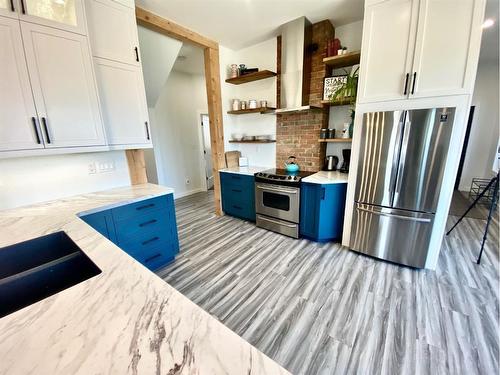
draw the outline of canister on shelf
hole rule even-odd
[[[242,100],[241,103],[241,109],[244,110],[247,108],[247,104],[246,101]]]
[[[328,138],[331,139],[335,138],[335,129],[328,129]]]
[[[238,111],[240,108],[240,100],[238,99],[233,99],[232,102],[232,110],[234,111]]]
[[[230,74],[230,78],[234,78],[238,77],[239,69],[237,64],[232,64],[230,65],[231,69]]]
[[[320,134],[320,139],[327,139],[328,137],[328,129],[324,128],[325,129],[321,129]]]

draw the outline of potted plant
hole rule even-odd
[[[351,113],[350,112],[351,121],[349,129],[350,137],[352,137],[353,128],[355,115],[355,106],[357,94],[357,89],[359,73],[358,74],[359,68],[359,67],[351,71],[351,73],[344,69],[346,74],[346,78],[344,82],[340,85],[330,97],[330,102],[341,102],[349,105]]]

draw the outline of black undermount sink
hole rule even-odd
[[[39,301],[101,273],[101,271],[65,233],[61,231],[9,246],[0,249],[0,318]]]

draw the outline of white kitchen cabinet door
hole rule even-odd
[[[410,97],[424,97],[465,94],[471,92],[474,83],[477,57],[481,35],[481,25],[484,13],[485,0],[421,0],[413,70],[412,74],[416,80],[412,84],[412,91]]]
[[[61,29],[86,35],[86,25],[83,0],[19,0],[19,5],[20,19],[25,21]]]
[[[2,46],[0,56],[0,151],[24,150],[44,147],[40,134],[35,107],[31,90],[24,52],[19,21],[14,19],[0,17],[0,46]]]
[[[96,85],[92,67],[92,59],[86,37],[76,34],[29,23],[21,22],[22,33],[36,108],[41,122],[42,131],[45,139],[46,147],[72,147],[105,145],[105,139],[100,115]]]
[[[19,17],[18,9],[19,5],[18,0],[0,0],[0,16],[6,16],[4,17],[14,18],[18,19]]]
[[[139,65],[140,56],[139,55],[137,29],[135,14],[135,9],[123,5],[112,0],[88,0],[86,3],[87,16],[89,25],[89,32],[93,56],[135,65]]]
[[[361,58],[360,67],[360,78],[358,92],[358,103],[364,103],[402,99],[407,97],[410,75],[413,59],[419,0],[383,0],[373,1],[367,2],[365,9]]]
[[[108,144],[113,145],[138,144],[151,144],[151,140],[146,100],[142,72],[141,68],[134,66],[96,58],[95,61],[95,68],[99,90],[99,95],[101,103],[101,109],[106,130]]]

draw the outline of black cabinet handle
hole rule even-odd
[[[24,0],[22,0],[20,1],[21,5],[21,8],[22,14],[26,14],[25,3],[24,5]]]
[[[15,12],[14,0],[10,0],[10,5],[12,13],[13,12]]]
[[[404,87],[404,94],[406,97],[407,93],[408,83],[409,77],[409,73],[406,73],[406,75]]]
[[[233,192],[241,193],[242,191],[243,190],[236,189],[232,189]]]
[[[48,144],[50,144],[52,143],[51,140],[47,124],[47,121],[45,117],[42,117],[41,119],[44,132],[45,132],[46,139]]]
[[[41,144],[41,139],[39,134],[37,125],[35,117],[32,117],[32,122],[34,129],[37,144]]]
[[[158,253],[154,255],[145,259],[146,264],[147,263],[151,261],[160,257],[161,257],[162,254],[160,253]]]
[[[236,175],[232,175],[231,177],[232,179],[236,179],[240,180],[241,178],[241,177]]]
[[[135,47],[134,48],[136,57],[136,61],[138,62],[140,61],[139,57],[138,48],[137,46]]]
[[[412,89],[411,94],[413,95],[415,91],[415,87],[417,74],[418,73],[414,72],[413,77]]]
[[[233,208],[237,209],[242,210],[242,207],[235,205],[233,205]]]
[[[149,203],[151,204],[147,204],[142,206],[136,207],[136,210],[141,210],[153,207],[156,205],[153,203]]]
[[[159,240],[159,237],[156,236],[148,240],[142,242],[142,245],[146,245],[148,244],[156,241]]]
[[[324,188],[322,188],[322,193],[321,200],[324,200],[325,199],[326,189]]]
[[[156,219],[152,219],[154,220],[147,221],[143,223],[141,223],[140,222],[139,227],[143,227],[148,225],[156,223],[157,221]]]
[[[148,123],[146,120],[145,124],[146,132],[147,140],[150,140],[150,135]]]

